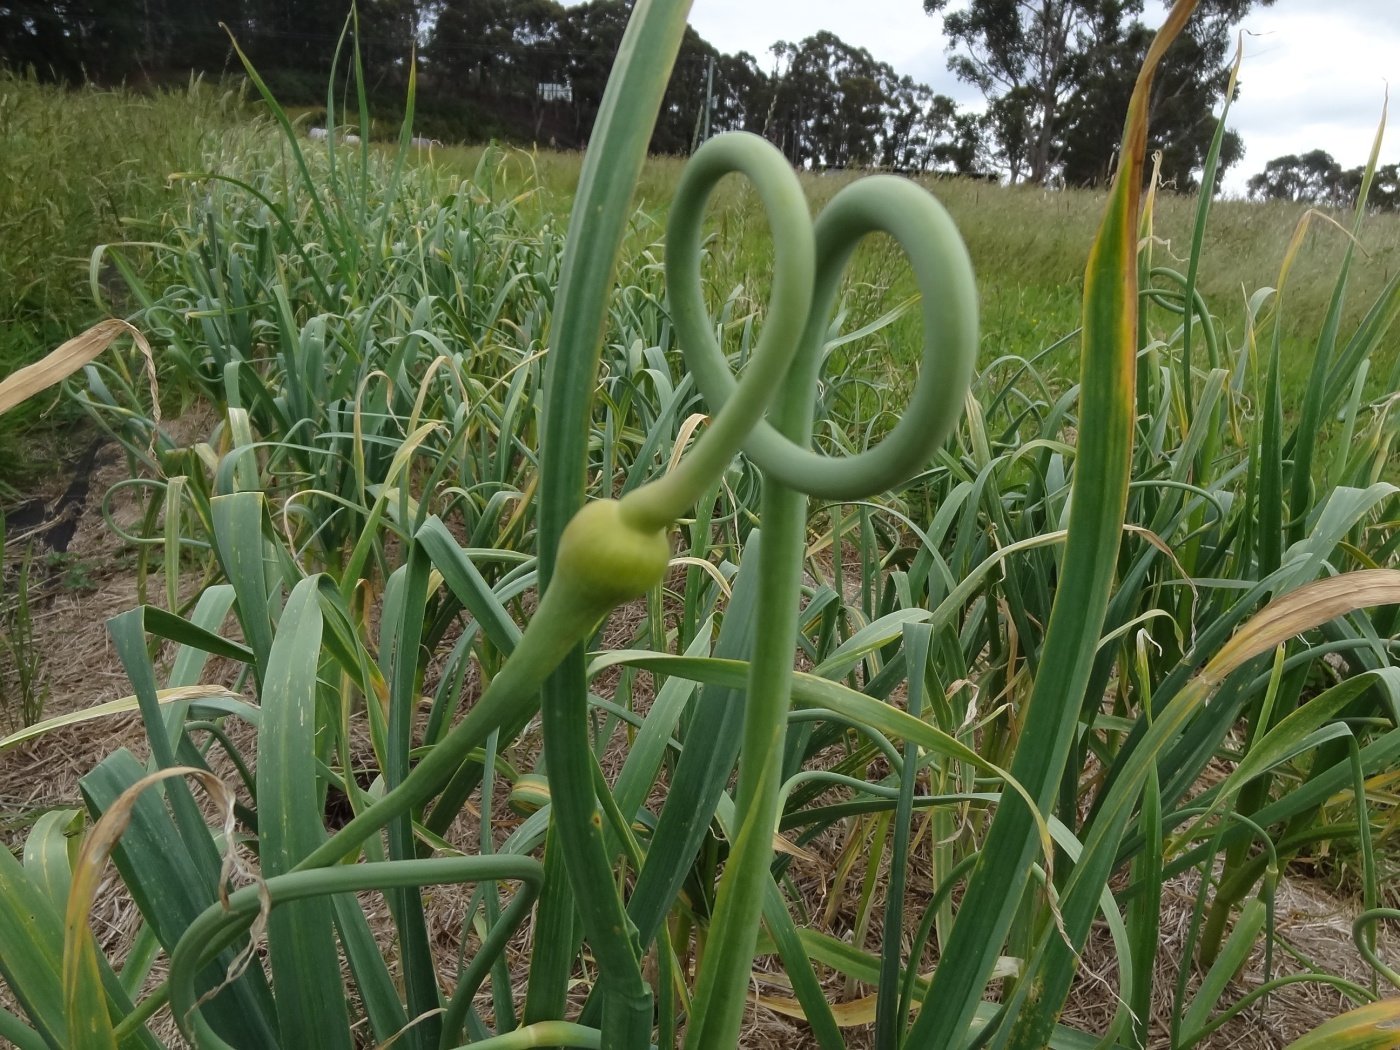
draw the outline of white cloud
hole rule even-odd
[[[1310,0],[1289,4],[1284,0],[1274,8],[1258,9],[1245,20],[1245,55],[1240,96],[1232,108],[1228,122],[1244,137],[1247,154],[1226,182],[1229,189],[1240,190],[1246,178],[1276,156],[1319,148],[1327,150],[1344,168],[1363,164],[1370,153],[1388,83],[1400,84],[1400,4],[1370,0],[1326,3]],[[1381,156],[1382,164],[1400,160],[1400,136],[1392,132]]]
[[[778,40],[795,42],[826,29],[848,43],[867,50],[878,60],[890,64],[899,74],[905,74],[965,103],[977,97],[976,91],[961,83],[947,70],[946,43],[941,32],[941,19],[924,14],[922,0],[812,0],[806,2],[747,0],[697,0],[691,11],[690,23],[701,36],[725,53],[746,50],[757,57],[762,68],[772,68],[768,48]]]
[[[1365,162],[1376,127],[1387,81],[1400,87],[1400,0],[1278,0],[1274,6],[1255,8],[1242,25],[1247,31],[1241,93],[1231,110],[1229,123],[1244,139],[1247,155],[1227,176],[1226,189],[1240,193],[1247,178],[1274,157],[1322,147],[1348,168]],[[767,50],[778,39],[794,41],[826,28],[849,43],[868,49],[876,58],[966,103],[974,100],[977,93],[948,74],[940,19],[924,14],[921,0],[696,0],[690,21],[700,34],[723,51],[749,50],[765,67],[772,61]],[[1400,161],[1400,132],[1396,130],[1382,154],[1382,163]],[[1160,18],[1161,3],[1149,3],[1149,19]]]

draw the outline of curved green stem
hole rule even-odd
[[[768,476],[805,495],[843,501],[864,498],[902,484],[922,470],[961,416],[964,395],[971,381],[977,345],[977,297],[971,263],[957,229],[941,205],[919,185],[891,176],[869,176],[842,189],[823,210],[816,224],[816,262],[810,310],[802,353],[818,356],[843,272],[856,246],[867,234],[890,233],[906,254],[920,292],[923,334],[919,373],[911,398],[899,422],[881,443],[854,456],[832,458],[810,451],[805,442],[781,434],[768,420],[756,419],[741,446]],[[667,285],[673,318],[687,363],[707,401],[718,407],[735,402],[740,414],[750,411],[747,385],[760,362],[755,358],[744,381],[736,383],[706,315],[696,265],[689,257],[698,250],[697,209],[690,201],[677,199],[668,231]],[[770,400],[774,392],[765,365],[759,375]],[[787,376],[785,389],[804,386],[793,376]],[[776,338],[771,319],[763,337]],[[675,250],[677,238],[689,252]]]
[[[1393,921],[1400,920],[1400,909],[1380,907],[1365,911],[1353,921],[1353,938],[1358,950],[1373,969],[1395,988],[1400,989],[1400,974],[1379,957],[1375,949],[1373,940],[1364,935],[1369,928],[1382,921]]]
[[[701,271],[704,208],[715,186],[727,173],[743,173],[756,187],[772,230],[774,246],[773,283],[764,324],[743,379],[720,398],[710,398],[714,416],[709,426],[672,471],[623,497],[623,507],[639,523],[662,529],[689,511],[723,472],[760,420],[789,368],[810,312],[815,265],[815,240],[800,182],[782,154],[766,140],[746,132],[718,136],[704,144],[689,161],[677,186],[667,226],[667,282],[672,314],[693,371],[697,353],[728,377],[728,367],[710,331],[712,325],[703,300]]]
[[[781,782],[782,744],[791,686],[807,502],[802,494],[770,481],[765,486],[762,507],[761,555],[766,585],[759,595],[757,636],[750,668],[735,807],[737,833],[719,886],[709,942],[700,968],[685,1048],[728,1048],[737,1045],[769,869]],[[786,432],[810,427],[810,400],[804,397],[801,408],[785,406],[788,418],[805,408],[808,418]]]
[[[169,995],[173,1018],[188,1041],[206,1050],[235,1050],[212,1030],[200,1012],[194,978],[206,963],[243,933],[256,918],[268,909],[293,901],[338,893],[466,881],[511,880],[523,883],[498,923],[493,927],[460,980],[456,996],[468,1001],[486,977],[491,963],[523,921],[538,894],[543,875],[539,863],[529,858],[496,855],[488,857],[451,857],[367,863],[314,871],[294,871],[241,889],[230,895],[226,902],[212,904],[190,924],[171,953]]]
[[[638,0],[633,9],[598,112],[571,216],[557,297],[545,381],[546,412],[541,438],[539,528],[540,582],[547,598],[560,587],[565,539],[584,500],[587,480],[588,436],[602,337],[618,253],[627,227],[628,212],[655,121],[686,27],[689,0]],[[579,913],[599,966],[604,997],[603,1044],[641,1050],[650,1044],[652,1013],[650,990],[642,977],[640,953],[619,894],[610,891],[612,867],[604,845],[589,761],[586,677],[579,635],[552,664],[542,692],[545,744],[555,817],[548,849],[566,851],[568,884],[551,888],[536,924],[536,944],[544,947],[532,957],[526,1021],[549,1019],[563,1008],[575,952],[574,911]],[[652,549],[667,547],[661,523],[626,530]],[[569,885],[575,890],[577,909],[568,897]],[[575,593],[568,599],[597,597]]]
[[[765,583],[759,599],[758,634],[749,671],[744,731],[735,804],[737,834],[719,887],[711,935],[697,981],[697,989],[685,1046],[696,1050],[728,1048],[737,1042],[772,855],[772,839],[780,802],[782,747],[791,690],[808,495],[857,499],[903,483],[924,467],[959,419],[976,349],[975,287],[965,249],[942,208],[926,192],[903,180],[874,176],[848,186],[836,195],[816,223],[814,282],[811,304],[802,333],[788,332],[796,358],[779,389],[774,422],[753,422],[744,446],[765,473],[761,538]],[[844,268],[860,239],[879,230],[891,234],[907,252],[923,297],[925,334],[921,371],[908,409],[889,436],[877,446],[852,457],[829,458],[808,449],[821,348]],[[667,275],[674,317],[687,361],[707,399],[723,407],[713,432],[720,432],[730,407],[747,423],[753,410],[753,368],[767,385],[766,363],[755,358],[744,381],[736,384],[715,340],[701,299],[695,255],[699,205],[685,198],[671,228],[673,256]],[[714,168],[706,166],[704,177],[682,187],[709,189]],[[784,335],[770,320],[763,337],[778,340]]]

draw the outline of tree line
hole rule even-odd
[[[656,153],[686,153],[705,135],[738,128],[766,136],[796,165],[807,168],[882,167],[909,172],[944,172],[1054,185],[1101,185],[1113,172],[1118,130],[1153,31],[1141,20],[1144,0],[969,0],[948,10],[950,0],[921,0],[924,12],[942,21],[951,71],[982,94],[984,105],[966,108],[829,32],[772,44],[766,55],[725,54],[688,28],[651,144]],[[411,62],[417,62],[417,125],[423,133],[445,139],[495,139],[573,148],[586,144],[630,10],[630,0],[597,0],[566,6],[552,0],[357,0],[358,36],[371,97],[380,113],[401,105]],[[230,33],[286,104],[314,105],[324,100],[334,50],[346,21],[348,0],[145,0],[137,5],[103,0],[0,0],[0,63],[62,81],[165,81],[195,71],[211,75],[239,72]],[[1194,189],[1217,126],[1214,111],[1227,85],[1231,29],[1259,0],[1204,0],[1153,89],[1151,148],[1162,150],[1166,185],[1185,191]],[[1297,158],[1279,158],[1260,177],[1259,196],[1299,194],[1289,172],[1306,169],[1301,185],[1327,182],[1326,199],[1346,192],[1339,175],[1319,174]],[[1244,156],[1240,136],[1227,131],[1219,154],[1223,171]]]
[[[1361,166],[1345,169],[1325,150],[1317,149],[1299,155],[1291,154],[1269,160],[1263,171],[1251,177],[1246,185],[1251,196],[1262,200],[1281,200],[1346,208],[1354,205],[1365,175],[1365,168]],[[1367,198],[1367,206],[1384,211],[1400,211],[1400,163],[1376,167]]]
[[[978,88],[988,102],[982,121],[987,148],[1011,181],[1088,185],[1103,183],[1114,169],[1119,132],[1140,67],[1155,31],[1142,21],[1143,0],[970,0],[950,6],[950,0],[922,0],[926,13],[943,17],[943,32],[953,46],[948,67],[962,80]],[[1214,110],[1228,86],[1231,30],[1255,4],[1270,5],[1275,0],[1202,0],[1154,82],[1151,101],[1149,149],[1161,151],[1164,183],[1181,190],[1194,190],[1216,129]],[[1219,162],[1222,171],[1240,161],[1244,147],[1238,135],[1228,131],[1222,141]]]
[[[371,94],[380,113],[402,101],[412,55],[418,63],[417,125],[427,134],[447,139],[496,139],[572,147],[585,145],[630,12],[626,0],[599,0],[568,6],[549,0],[357,0],[358,37]],[[737,129],[768,135],[798,167],[882,166],[911,171],[973,171],[981,160],[979,121],[937,93],[830,33],[775,44],[763,62],[750,53],[725,54],[688,28],[651,143],[655,153],[687,153],[702,135]],[[94,0],[0,0],[0,62],[54,80],[99,82],[170,80],[195,71],[211,74],[239,72],[231,35],[285,104],[312,105],[324,99],[334,49],[345,22],[349,0],[146,0],[136,5]]]

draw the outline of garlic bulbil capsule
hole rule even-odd
[[[557,552],[555,570],[556,582],[566,581],[570,591],[582,599],[600,606],[605,613],[618,604],[643,596],[662,579],[670,562],[671,553],[666,531],[640,527],[629,519],[620,500],[604,499],[588,503],[576,513],[563,532]]]

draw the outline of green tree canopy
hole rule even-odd
[[[356,0],[358,39],[373,107],[379,114],[401,105],[411,60],[419,61],[417,122],[427,134],[446,138],[493,139],[579,148],[587,143],[631,10],[630,0],[595,0],[566,6],[554,0]],[[974,171],[987,160],[981,119],[958,111],[953,101],[828,32],[773,45],[771,70],[747,52],[728,56],[687,28],[650,144],[653,152],[688,153],[704,134],[739,129],[766,135],[800,167],[882,166],[903,171]],[[333,54],[350,9],[350,0],[145,0],[135,5],[98,0],[0,0],[0,61],[54,79],[104,83],[140,75],[181,79],[190,72],[239,71],[224,24],[285,104],[314,106],[324,99]]]
[[[1364,168],[1359,166],[1345,170],[1326,150],[1315,149],[1299,155],[1289,154],[1268,161],[1263,170],[1250,178],[1247,185],[1250,196],[1262,200],[1281,200],[1346,208],[1353,207],[1363,182]],[[1380,166],[1376,171],[1367,198],[1368,207],[1386,211],[1400,210],[1400,164]]]
[[[984,119],[994,144],[997,163],[1012,181],[1062,181],[1073,186],[1103,182],[1113,171],[1118,129],[1122,126],[1135,78],[1154,33],[1138,17],[1142,12],[1142,0],[973,0],[963,8],[944,14],[944,27],[955,49],[948,63],[954,73],[983,92],[989,102]],[[1151,104],[1152,147],[1164,151],[1164,179],[1182,189],[1193,188],[1215,129],[1213,111],[1226,87],[1232,28],[1256,2],[1268,5],[1274,0],[1204,0],[1155,81]],[[1241,140],[1231,132],[1223,144],[1221,162],[1226,168],[1244,154]],[[950,0],[924,0],[926,13],[943,14]]]

